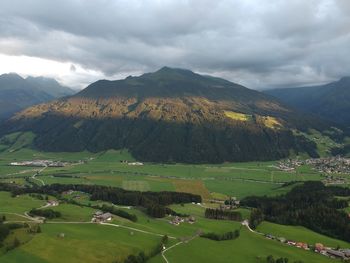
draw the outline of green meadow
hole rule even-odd
[[[187,243],[183,243],[166,252],[165,254],[169,262],[188,262],[189,257],[193,263],[207,262],[224,263],[230,262],[239,263],[249,263],[266,262],[266,257],[273,254],[274,258],[287,257],[291,263],[300,260],[300,261],[310,263],[322,263],[335,262],[334,259],[330,259],[312,252],[303,250],[280,243],[276,241],[266,239],[262,236],[252,233],[243,228],[240,236],[238,239],[229,241],[214,241],[202,238],[197,238]],[[151,263],[159,263],[164,262],[160,256],[158,256],[149,262]]]
[[[42,225],[42,233],[35,235],[30,242],[24,244],[0,257],[1,262],[8,263],[20,262],[33,263],[50,262],[54,263],[65,262],[69,263],[84,262],[112,262],[125,259],[126,256],[143,251],[149,252],[154,248],[161,238],[137,232],[131,232],[130,230],[108,226],[93,224],[70,224],[58,223],[56,224],[46,224]],[[58,235],[64,233],[64,238]]]

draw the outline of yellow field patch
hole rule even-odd
[[[273,129],[279,128],[283,127],[283,126],[279,120],[277,118],[269,116],[259,116],[260,119],[266,127]]]
[[[229,199],[229,196],[226,195],[221,193],[212,192],[211,195],[213,199],[220,200],[224,201]]]
[[[224,113],[228,118],[239,121],[250,121],[252,117],[251,115],[241,113],[230,111],[224,111]]]
[[[201,196],[203,200],[204,199],[210,199],[211,197],[210,193],[201,180],[187,180],[175,179],[170,181],[174,182],[173,183],[177,192],[182,192],[196,194]]]
[[[148,191],[150,190],[150,186],[148,182],[147,181],[139,180],[123,180],[122,185],[123,189],[127,190],[138,191]]]

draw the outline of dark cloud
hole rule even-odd
[[[118,0],[114,1],[102,0],[63,0],[59,1],[31,0],[0,0],[0,53],[14,55],[25,55],[49,59],[79,65],[88,70],[102,71],[107,77],[122,73],[152,71],[164,65],[189,68],[199,72],[219,75],[254,88],[279,86],[288,84],[295,85],[309,84],[331,80],[350,74],[350,2],[346,0],[295,0],[291,1],[229,0]]]

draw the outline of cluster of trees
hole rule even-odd
[[[249,222],[249,224],[252,229],[256,229],[257,226],[264,220],[264,216],[263,212],[259,209],[253,208],[251,211]]]
[[[58,218],[61,217],[61,213],[59,211],[55,211],[51,209],[32,209],[29,213],[29,215],[33,216],[37,216],[44,217],[50,219]]]
[[[322,234],[350,242],[350,221],[348,215],[340,209],[348,207],[348,201],[338,199],[334,196],[350,196],[350,188],[332,186],[326,187],[320,182],[306,182],[302,185],[295,186],[289,193],[284,195],[275,197],[247,197],[241,201],[241,205],[256,208],[253,212],[250,221],[251,227],[255,227],[263,220],[274,222],[279,224],[294,225],[301,225]]]
[[[37,194],[33,193],[31,194],[30,195],[30,196],[39,200],[49,200],[48,196],[46,196],[48,195],[44,196],[40,194]]]
[[[101,206],[93,206],[93,207],[101,210],[104,212],[108,212],[112,214],[116,215],[120,217],[128,219],[134,222],[138,221],[137,220],[137,216],[135,214],[131,214],[125,211],[126,210],[119,209],[113,206],[109,206],[105,204]]]
[[[240,235],[240,231],[238,230],[234,230],[236,231],[231,231],[221,234],[213,233],[213,232],[201,234],[200,236],[204,238],[207,238],[212,240],[219,241],[232,240],[238,238]]]
[[[289,259],[287,258],[281,258],[283,257],[275,259],[272,255],[270,255],[266,257],[266,262],[269,263],[288,263],[289,261]],[[303,261],[295,261],[292,263],[303,263]]]
[[[158,218],[162,218],[168,215],[183,217],[187,217],[190,215],[178,213],[168,207],[167,207],[160,205],[154,204],[156,205],[151,205],[147,207],[147,214],[153,217]]]
[[[5,225],[4,222],[6,219],[6,217],[2,215],[1,217],[0,215],[0,248],[2,245],[2,241],[9,235],[10,231],[9,227],[7,226],[9,225]]]
[[[9,224],[4,224],[4,221],[6,221],[6,217],[4,216],[0,216],[0,247],[1,249],[4,245],[3,242],[6,238],[11,232],[11,230],[21,228],[26,226],[22,224],[13,223]],[[6,251],[8,251],[17,247],[20,245],[20,241],[15,237],[12,243],[7,245],[5,248]]]
[[[5,191],[10,191],[13,196],[28,193],[36,193],[56,196],[58,197],[62,192],[70,190],[85,192],[91,195],[90,200],[100,200],[122,205],[133,206],[139,206],[145,208],[145,210],[150,216],[157,217],[163,217],[167,214],[174,214],[175,212],[165,206],[172,204],[179,204],[195,202],[199,204],[202,200],[200,195],[186,193],[163,191],[165,192],[150,192],[130,191],[119,188],[106,186],[92,185],[55,184],[42,186],[24,187],[13,184],[0,183],[0,190]]]
[[[240,221],[242,220],[242,216],[241,213],[234,211],[218,209],[214,209],[208,208],[205,211],[205,217],[210,219],[229,220]]]

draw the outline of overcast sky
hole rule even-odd
[[[64,84],[81,88],[100,78],[115,79],[156,70],[163,66],[179,67],[223,77],[235,82],[257,89],[288,85],[294,86],[327,82],[350,74],[350,0],[344,0],[175,0],[61,0],[57,1],[41,0],[0,0],[0,73],[15,72],[25,75],[41,75],[54,77]]]

